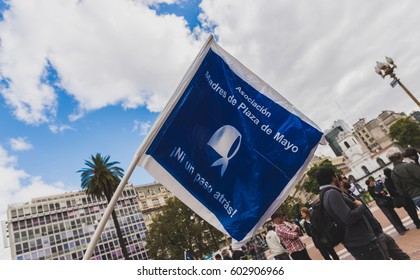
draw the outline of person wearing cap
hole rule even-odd
[[[392,172],[391,177],[398,191],[402,195],[408,195],[414,202],[418,209],[420,209],[420,166],[414,163],[409,163],[403,162],[404,156],[400,151],[395,150],[388,152],[388,157],[390,161],[395,165]]]
[[[305,246],[300,239],[299,234],[300,228],[296,225],[286,221],[286,216],[282,212],[278,211],[271,216],[272,220],[275,225],[275,231],[277,235],[285,246],[287,251],[290,255],[293,260],[311,260],[311,259]]]

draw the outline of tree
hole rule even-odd
[[[81,173],[81,188],[85,191],[88,196],[101,198],[105,196],[106,199],[109,203],[120,182],[120,181],[124,174],[124,170],[116,165],[120,162],[109,162],[111,156],[104,156],[103,158],[99,152],[95,156],[91,155],[91,161],[85,160],[86,167],[76,171]],[[121,229],[115,212],[113,209],[111,214],[124,258],[129,260],[129,256],[125,245],[125,241],[122,235]]]
[[[320,187],[317,181],[316,180],[315,175],[318,170],[323,167],[329,167],[333,169],[336,173],[337,174],[342,174],[342,172],[335,167],[330,160],[326,159],[320,163],[315,165],[309,169],[309,171],[305,174],[309,177],[307,179],[303,184],[303,186],[306,191],[311,193],[318,194],[320,193],[319,187]]]
[[[184,259],[184,252],[188,252],[193,259],[201,259],[205,256],[219,249],[219,242],[224,237],[220,231],[216,230],[209,224],[203,220],[177,198],[173,197],[167,200],[167,204],[163,208],[162,213],[154,217],[146,238],[147,243],[148,255],[151,259],[163,260],[167,259],[178,260]]]
[[[389,135],[391,138],[396,140],[402,145],[407,147],[409,145],[416,148],[420,148],[420,127],[417,121],[413,120],[409,117],[404,117],[397,120],[390,126]]]
[[[301,200],[301,199],[294,197],[289,195],[286,199],[280,206],[277,210],[278,210],[285,214],[288,218],[293,219],[291,218],[296,218],[300,216],[300,209],[303,205],[304,206]],[[298,209],[298,212],[295,210]]]

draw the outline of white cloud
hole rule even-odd
[[[54,125],[49,125],[49,127],[50,131],[54,133],[55,134],[62,133],[68,130],[75,130],[75,129],[68,125],[60,125],[52,124]]]
[[[135,119],[134,124],[132,131],[133,132],[139,131],[139,135],[142,136],[146,136],[150,130],[151,126],[152,126],[150,122],[150,121],[145,122],[141,122]]]
[[[420,89],[420,58],[416,52],[420,36],[420,2],[412,0],[401,3],[389,0],[333,2],[329,0],[302,1],[205,0],[201,3],[203,26],[216,26],[215,32],[221,46],[238,58],[241,62],[266,81],[325,130],[335,119],[343,118],[351,124],[361,117],[373,118],[383,110],[409,111],[417,107],[400,88],[390,88],[388,78],[384,81],[375,74],[373,68],[377,60],[384,60],[385,55],[392,56],[399,66],[397,72],[404,84],[415,93]],[[58,108],[56,95],[50,85],[40,83],[48,62],[57,70],[61,86],[75,99],[78,106],[69,117],[71,121],[79,119],[87,112],[110,105],[120,105],[126,108],[145,106],[152,112],[161,110],[200,48],[207,35],[199,29],[189,30],[184,19],[173,15],[158,16],[148,5],[173,1],[145,0],[141,1],[101,0],[72,1],[62,0],[12,1],[10,10],[4,13],[4,21],[0,23],[0,73],[10,84],[0,91],[18,119],[33,124],[54,121]],[[344,113],[336,104],[343,104]]]
[[[333,2],[327,0],[303,1],[203,0],[201,6],[203,13],[200,17],[206,26],[216,26],[215,32],[221,46],[231,53],[258,75],[265,80],[324,129],[330,126],[335,119],[342,118],[351,124],[361,117],[373,118],[386,109],[406,112],[416,108],[414,102],[399,88],[389,87],[390,79],[381,80],[373,70],[376,60],[384,60],[385,55],[392,56],[398,65],[397,73],[403,83],[416,94],[420,88],[420,57],[416,52],[420,36],[420,2],[412,0],[399,3],[389,0]],[[4,21],[0,23],[0,75],[10,83],[0,91],[17,118],[28,123],[53,122],[57,111],[57,96],[49,85],[41,83],[48,61],[57,70],[61,87],[74,97],[78,106],[68,118],[72,121],[79,119],[87,112],[112,104],[119,104],[127,108],[145,106],[152,111],[161,110],[198,51],[206,35],[197,30],[190,32],[183,18],[171,15],[159,16],[147,6],[157,3],[174,1],[145,0],[141,1],[99,0],[74,1],[60,0],[42,0],[38,1],[10,1],[11,8],[4,14]],[[56,126],[50,126],[54,132],[60,129]]]
[[[32,149],[33,148],[32,144],[28,143],[26,138],[22,137],[17,137],[19,138],[12,138],[9,140],[9,144],[10,144],[12,150],[19,151],[27,151]]]
[[[201,17],[206,19],[209,24],[218,26],[215,32],[222,47],[236,57],[245,65],[267,82],[319,125],[323,130],[331,126],[334,120],[342,118],[351,125],[361,117],[374,118],[383,110],[410,111],[417,108],[415,104],[404,92],[401,88],[390,88],[390,78],[382,79],[373,71],[377,60],[385,60],[385,56],[392,56],[398,65],[397,74],[413,93],[420,91],[420,57],[417,52],[420,41],[420,1],[405,1],[401,3],[389,0],[383,1],[333,1],[327,0],[305,1],[255,1],[251,0],[237,1],[220,0],[216,1],[204,0],[201,6],[204,13]]]
[[[9,204],[29,202],[32,198],[62,193],[66,191],[62,183],[58,182],[51,184],[44,182],[40,176],[32,176],[17,167],[17,158],[9,155],[7,151],[0,145],[0,178],[2,178],[0,181],[0,221],[4,221],[7,220],[7,209]],[[1,246],[0,247],[0,259],[10,259],[10,253]],[[0,243],[2,243],[2,238],[0,237]]]
[[[52,87],[41,82],[49,63],[56,69],[60,80],[59,86],[64,89],[76,100],[80,107],[75,109],[75,113],[69,116],[73,120],[79,118],[86,112],[110,105],[119,104],[125,108],[145,106],[152,111],[158,111],[162,109],[182,76],[199,50],[202,43],[195,40],[184,19],[173,15],[157,16],[155,12],[147,7],[152,1],[89,0],[83,1],[51,0],[41,0],[36,2],[11,0],[10,4],[11,8],[4,13],[4,21],[0,23],[0,38],[2,42],[0,49],[0,75],[8,81],[8,87],[4,87],[1,91],[8,105],[12,107],[15,115],[18,119],[30,124],[37,124],[54,121],[57,111],[57,97]]]

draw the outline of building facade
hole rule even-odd
[[[361,119],[353,125],[354,133],[353,133],[364,149],[366,149],[371,153],[376,153],[387,147],[393,143],[391,138],[388,135],[389,131],[389,127],[398,119],[405,116],[404,114],[400,114],[389,110],[384,111],[375,118],[368,122],[363,118]]]
[[[158,183],[151,183],[153,184],[148,184],[136,186],[133,188],[136,190],[138,197],[140,208],[143,215],[146,226],[149,227],[153,223],[153,219],[157,214],[161,212],[162,208],[166,205],[166,200],[174,195],[166,189],[162,184]]]
[[[329,160],[332,164],[334,166],[344,174],[350,172],[350,168],[348,165],[348,160],[347,158],[344,154],[343,156],[339,156],[333,158],[329,156],[314,156],[309,165],[308,166],[308,170],[315,165],[319,165],[322,161]]]
[[[389,145],[381,149],[375,153],[371,153],[365,150],[353,133],[344,132],[339,134],[337,140],[343,150],[343,152],[348,159],[348,166],[350,167],[351,171],[345,174],[350,178],[351,181],[358,183],[364,188],[366,188],[364,181],[370,176],[378,178],[383,176],[383,169],[391,165],[387,155],[388,150],[393,147],[403,151],[402,147],[396,143],[391,142]]]
[[[108,204],[105,198],[99,199],[86,196],[85,191],[80,191],[45,197],[35,198],[30,202],[17,205],[8,205],[8,233],[12,259],[23,260],[49,260],[53,259],[68,260],[82,260],[83,255]],[[132,186],[127,186],[120,197],[115,208],[130,259],[148,259],[147,252],[145,248],[145,240],[147,229],[138,203],[137,194]],[[91,258],[97,260],[112,260],[123,259],[121,249],[112,219],[110,219],[106,225]]]

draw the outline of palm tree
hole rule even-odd
[[[109,162],[110,156],[104,156],[103,158],[99,152],[95,156],[91,155],[91,161],[85,160],[85,164],[87,167],[79,170],[76,172],[81,172],[81,188],[85,191],[88,196],[93,197],[102,198],[104,195],[109,203],[121,180],[124,170],[116,165],[120,162]],[[124,259],[130,259],[126,248],[124,239],[122,235],[121,230],[114,208],[111,213],[115,227]]]

